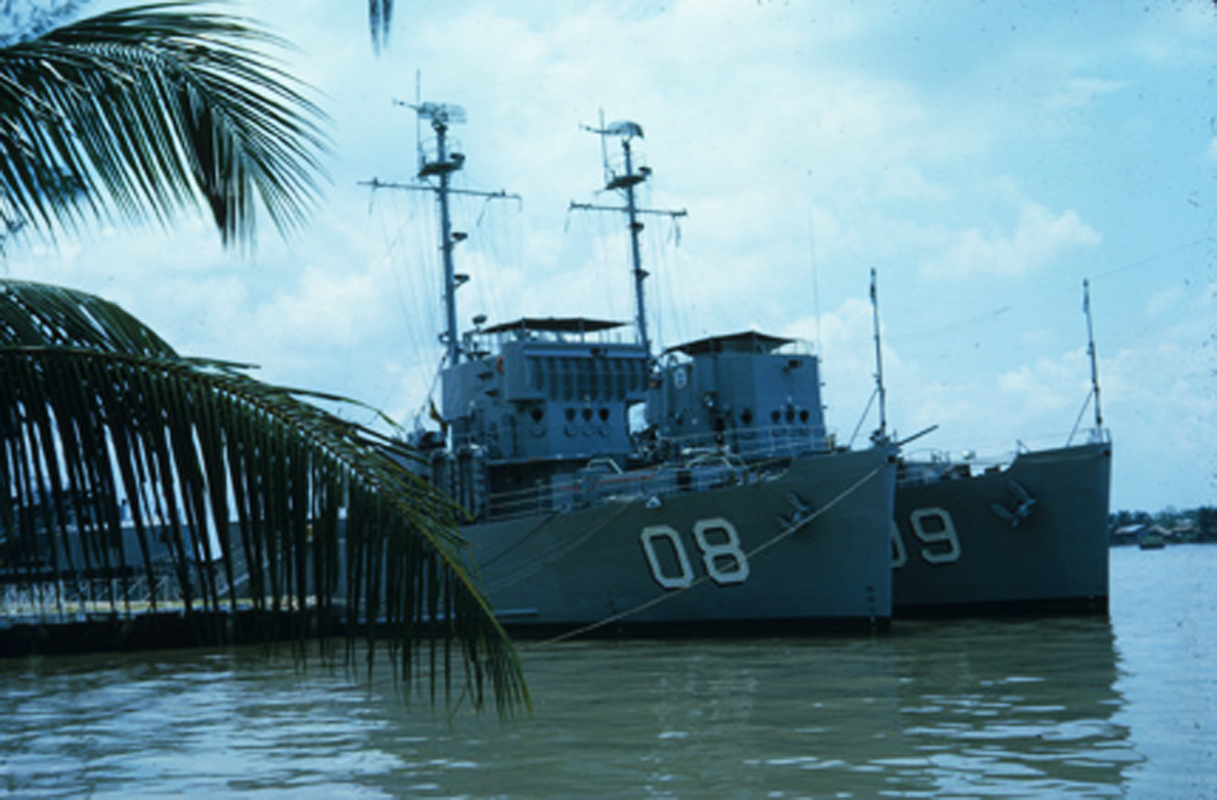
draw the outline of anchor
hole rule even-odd
[[[787,528],[792,528],[797,526],[814,515],[815,511],[812,505],[803,501],[801,497],[795,492],[789,492],[786,496],[787,501],[794,511],[787,515],[779,515],[779,519]]]
[[[1012,493],[1017,497],[1013,509],[996,502],[990,504],[990,508],[995,515],[1009,523],[1012,529],[1017,528],[1021,522],[1028,518],[1038,502],[1023,486],[1013,480],[1009,480],[1008,484]]]

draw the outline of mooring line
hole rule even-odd
[[[711,580],[711,576],[705,575],[684,586],[660,595],[626,610],[611,615],[605,618],[556,636],[533,643],[523,649],[535,649],[563,642],[586,634],[646,610],[690,590]],[[743,554],[750,558],[770,548],[793,535],[854,493],[884,470],[884,464],[876,467],[806,518],[796,521],[773,537]]]
[[[494,583],[487,585],[487,591],[493,591],[512,586],[538,573],[596,535],[605,527],[631,507],[638,504],[642,500],[632,500],[626,503],[621,503],[619,508],[611,515],[580,535],[573,537],[564,545],[537,562],[530,568],[505,577]],[[556,518],[563,515],[556,513],[549,517],[527,534],[524,538],[530,538]]]

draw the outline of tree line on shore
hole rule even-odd
[[[1122,510],[1114,512],[1109,516],[1109,533],[1113,544],[1136,544],[1146,531],[1152,531],[1166,540],[1176,543],[1217,543],[1217,507],[1201,506],[1196,508],[1184,510],[1169,507],[1157,512]]]

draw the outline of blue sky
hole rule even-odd
[[[333,183],[311,228],[285,243],[268,234],[251,257],[224,253],[203,221],[186,221],[172,230],[98,231],[53,251],[32,241],[9,252],[7,275],[72,285],[117,300],[185,352],[256,363],[267,380],[347,394],[408,423],[424,404],[441,353],[434,210],[425,193],[371,192],[360,180],[409,180],[416,163],[414,114],[394,100],[413,101],[420,80],[424,99],[460,104],[469,119],[454,131],[468,157],[463,186],[519,193],[522,202],[462,201],[456,225],[471,234],[457,258],[474,280],[461,291],[461,318],[583,314],[627,320],[632,316],[624,222],[610,215],[568,212],[569,201],[600,202],[600,142],[578,127],[605,118],[636,120],[647,134],[637,148],[655,172],[644,199],[650,207],[688,210],[678,225],[652,218],[645,237],[653,331],[662,344],[749,328],[806,338],[822,353],[828,418],[842,440],[850,438],[872,390],[873,346],[867,293],[870,269],[878,270],[890,424],[901,436],[938,424],[919,448],[990,455],[1066,442],[1090,389],[1081,281],[1090,279],[1104,414],[1115,444],[1113,508],[1217,505],[1217,11],[1211,2],[768,2],[764,0],[399,2],[389,51],[377,58],[369,48],[365,5],[351,0],[235,0],[227,8],[262,21],[297,46],[285,65],[314,87],[334,121]]]

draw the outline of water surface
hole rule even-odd
[[[0,791],[15,797],[158,796],[513,798],[654,797],[658,798],[1077,797],[1217,798],[1217,647],[1213,640],[1217,595],[1207,585],[1217,566],[1217,547],[1181,546],[1159,551],[1112,551],[1112,618],[897,623],[889,635],[870,637],[688,641],[573,642],[523,651],[535,707],[532,716],[504,723],[492,714],[433,713],[424,699],[405,706],[385,669],[371,685],[313,661],[302,672],[283,654],[268,657],[259,649],[146,653],[0,662]]]

